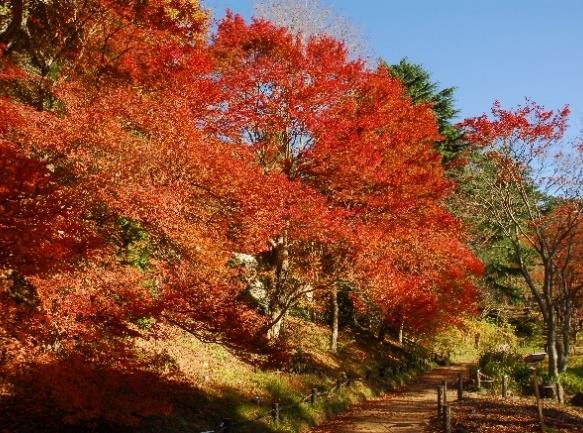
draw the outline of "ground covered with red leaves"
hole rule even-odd
[[[459,433],[487,433],[491,432],[500,433],[529,433],[541,431],[534,399],[518,398],[514,397],[507,399],[477,396],[472,396],[461,401],[455,402],[452,406],[452,431]],[[564,405],[560,406],[555,403],[545,400],[543,409],[546,427],[545,431],[549,433],[583,433],[583,410]]]

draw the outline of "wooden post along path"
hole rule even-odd
[[[444,429],[445,433],[451,433],[451,409],[450,405],[445,405],[444,408],[444,414],[443,419]]]
[[[540,395],[539,382],[538,377],[536,373],[536,369],[532,367],[533,384],[536,401],[539,421],[540,423],[541,432],[544,433],[545,429],[544,417],[543,412],[542,403]]]
[[[458,375],[457,390],[457,396],[458,400],[462,400],[463,398],[463,390],[464,392],[463,385],[463,377],[462,373],[459,373]]]
[[[437,416],[440,417],[441,417],[442,413],[442,406],[443,396],[443,389],[442,385],[441,385],[437,387]]]

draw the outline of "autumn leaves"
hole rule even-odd
[[[2,300],[14,314],[43,327],[29,327],[37,339],[67,353],[107,353],[109,345],[127,342],[134,324],[145,317],[164,318],[190,329],[214,329],[240,341],[278,338],[290,309],[306,301],[314,310],[325,308],[338,283],[350,288],[350,299],[373,330],[404,326],[406,332],[431,332],[460,313],[473,308],[473,279],[482,266],[465,245],[460,224],[442,204],[454,186],[446,177],[434,145],[441,137],[430,105],[411,103],[401,82],[383,66],[372,70],[359,60],[350,60],[342,43],[326,36],[304,40],[263,20],[247,22],[229,12],[208,42],[204,11],[193,1],[118,2],[96,1],[70,3],[49,15],[32,8],[25,26],[74,27],[74,33],[58,32],[50,41],[39,31],[29,33],[27,44],[7,46],[2,62],[4,124],[0,130],[3,153],[1,188],[4,202],[0,233],[2,272],[19,275],[18,283],[4,278]],[[242,294],[249,283],[262,287],[266,310],[261,312]],[[3,337],[22,342],[28,331],[15,325],[14,317],[3,320]],[[252,270],[232,265],[234,253],[254,255],[260,263]],[[13,295],[25,286],[36,291],[35,303],[23,308]],[[49,73],[34,67],[50,57]]]

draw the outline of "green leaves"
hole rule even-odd
[[[152,254],[152,246],[147,231],[137,222],[128,218],[120,217],[117,222],[120,228],[121,239],[123,247],[121,254],[125,262],[138,269],[144,273],[149,268],[150,262],[150,258]]]
[[[454,93],[456,88],[450,87],[439,90],[439,83],[431,81],[431,76],[421,65],[412,63],[405,57],[398,64],[392,65],[384,64],[390,74],[400,79],[407,90],[408,95],[414,104],[430,104],[439,126],[439,130],[444,139],[435,144],[442,156],[445,164],[449,163],[456,159],[468,145],[463,141],[461,132],[451,123],[459,111],[455,106]]]

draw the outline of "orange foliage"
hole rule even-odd
[[[480,264],[463,243],[460,224],[441,204],[451,189],[432,144],[441,138],[430,106],[412,104],[401,84],[382,70],[368,70],[362,61],[349,61],[343,44],[325,36],[304,41],[265,21],[246,22],[231,13],[220,23],[213,42],[206,42],[207,15],[194,0],[118,1],[108,0],[70,1],[51,11],[51,20],[31,20],[31,44],[54,59],[52,65],[41,64],[35,73],[13,62],[9,48],[0,66],[0,81],[9,97],[0,99],[0,210],[0,301],[5,315],[0,320],[0,336],[12,361],[4,366],[12,372],[26,361],[49,371],[56,383],[42,383],[60,391],[55,404],[71,420],[111,417],[120,422],[134,421],[133,413],[149,414],[169,409],[162,404],[115,401],[116,385],[98,390],[93,365],[132,372],[144,366],[130,355],[136,320],[149,316],[193,330],[212,329],[240,343],[254,342],[266,319],[238,297],[243,287],[238,271],[227,264],[234,252],[265,253],[273,239],[285,232],[289,238],[292,264],[304,281],[325,286],[339,277],[351,279],[358,290],[355,296],[382,313],[387,321],[398,311],[412,330],[430,331],[473,306],[472,276],[480,272]],[[118,218],[131,220],[147,233],[152,250],[146,267],[138,268],[125,259]],[[79,382],[91,386],[102,405],[80,393]],[[90,367],[71,377],[69,369],[84,362]]]

